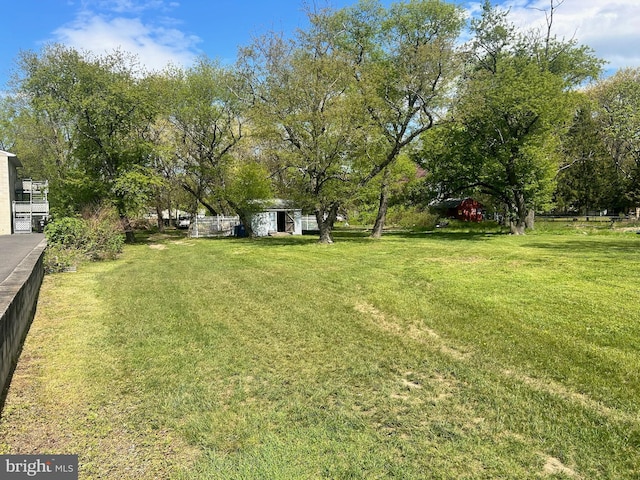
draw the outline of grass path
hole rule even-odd
[[[442,233],[419,236],[390,235],[377,242],[346,232],[333,247],[317,245],[314,238],[272,238],[257,240],[189,240],[166,237],[128,248],[120,261],[84,266],[78,273],[49,276],[0,423],[0,453],[79,453],[83,478],[283,478],[637,478],[640,471],[640,373],[640,238],[636,235],[539,234],[522,237],[480,234]]]

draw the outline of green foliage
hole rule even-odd
[[[578,110],[569,129],[563,139],[562,148],[564,159],[557,176],[557,187],[554,199],[558,212],[571,212],[585,215],[592,211],[602,211],[617,212],[623,210],[626,203],[624,197],[624,178],[616,167],[614,160],[607,150],[600,124],[594,111],[595,106],[585,99],[584,103]]]
[[[89,241],[89,236],[86,222],[80,218],[65,217],[51,222],[45,227],[45,235],[49,244],[53,245],[57,245],[61,247],[83,250]]]
[[[325,9],[309,13],[310,28],[289,42],[275,36],[268,36],[245,51],[242,62],[258,99],[255,117],[268,141],[269,151],[277,160],[276,175],[283,193],[317,215],[322,242],[331,242],[331,230],[338,211],[350,207],[363,188],[397,160],[399,155],[423,132],[432,126],[438,110],[446,104],[450,83],[459,71],[455,43],[463,24],[462,11],[454,5],[434,0],[394,4],[385,9],[380,2],[370,0],[336,11]]]
[[[124,212],[134,216],[139,215],[151,203],[151,199],[155,192],[167,185],[166,181],[157,171],[152,168],[139,165],[134,165],[131,169],[118,176],[113,185],[113,191],[118,198],[122,199]]]
[[[269,178],[269,173],[264,165],[254,161],[233,166],[233,173],[229,174],[230,181],[225,195],[227,199],[236,209],[246,213],[254,213],[261,210],[261,200],[267,200],[273,198],[273,191],[271,182]]]
[[[117,217],[112,209],[101,208],[83,218],[71,217],[63,217],[50,222],[45,228],[45,236],[47,240],[47,250],[45,254],[45,270],[49,273],[59,272],[76,265],[80,262],[88,260],[93,261],[97,260],[114,259],[122,250],[124,242],[124,237]]]
[[[93,203],[110,202],[116,207],[123,218],[146,200],[148,188],[137,188],[153,182],[154,177],[142,178],[140,172],[149,173],[156,146],[152,140],[153,127],[164,106],[162,84],[150,75],[143,75],[132,56],[118,51],[98,57],[59,45],[49,45],[39,53],[23,52],[20,59],[20,69],[15,96],[22,106],[19,121],[26,129],[22,139],[26,154],[23,161],[31,171],[40,170],[39,174],[50,180],[52,195],[51,200],[58,212],[77,214],[86,206]]]
[[[561,42],[549,33],[545,39],[534,32],[527,34],[518,33],[508,20],[506,11],[491,7],[490,2],[485,2],[482,17],[472,22],[474,37],[465,75],[460,79],[459,100],[450,115],[451,121],[439,131],[425,137],[425,146],[422,157],[440,193],[458,194],[468,192],[479,192],[491,195],[505,207],[513,233],[524,233],[529,212],[548,208],[554,188],[555,177],[560,164],[560,139],[575,109],[576,96],[571,90],[598,73],[601,62],[593,56],[588,48],[576,46],[574,42]]]
[[[624,189],[628,205],[637,206],[640,202],[640,69],[622,69],[613,76],[599,83],[589,92],[595,103],[595,119],[600,129],[600,136],[615,164],[615,168],[624,181]]]
[[[20,57],[14,92],[0,104],[0,144],[16,148],[28,175],[49,180],[52,210],[57,216],[76,215],[87,205],[108,202],[117,208],[129,240],[134,237],[127,218],[153,206],[157,212],[178,207],[194,212],[203,204],[212,214],[250,211],[254,200],[272,195],[292,200],[318,217],[322,241],[331,242],[331,229],[338,213],[355,207],[362,212],[383,204],[388,187],[391,204],[427,204],[431,197],[467,193],[491,195],[519,230],[528,212],[550,207],[558,168],[566,166],[562,155],[574,155],[560,145],[576,107],[574,89],[597,75],[602,64],[587,47],[551,35],[555,2],[546,13],[548,30],[520,32],[510,23],[508,12],[485,1],[482,15],[470,22],[471,40],[460,49],[460,36],[466,24],[462,7],[438,0],[397,1],[386,6],[377,0],[364,0],[344,9],[308,9],[309,27],[288,40],[271,33],[243,50],[237,64],[230,68],[202,56],[186,70],[175,68],[155,75],[141,70],[135,57],[121,51],[95,56],[60,45],[47,45],[40,53],[24,52]],[[595,114],[606,147],[620,173],[614,189],[623,191],[627,205],[640,199],[640,163],[637,146],[638,74],[630,69],[594,90]],[[577,201],[578,176],[597,175],[585,160],[583,170],[570,169],[559,178],[564,183],[555,198],[572,207],[608,201],[615,195],[581,191],[584,200]],[[429,169],[423,185],[396,179],[392,167],[420,141],[423,153],[415,156]],[[428,133],[445,114],[448,122],[439,133]]]
[[[417,207],[409,207],[402,205],[395,205],[390,207],[387,213],[387,221],[388,225],[410,230],[433,230],[437,225],[439,218],[438,216]]]

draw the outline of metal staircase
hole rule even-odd
[[[13,202],[14,228],[14,233],[32,233],[32,231],[41,231],[44,224],[49,218],[48,181],[35,181],[31,179],[23,179],[21,183],[16,190],[16,199],[20,199]]]

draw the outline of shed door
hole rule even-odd
[[[278,211],[277,214],[277,232],[285,232],[286,230],[286,212],[282,211]]]
[[[295,233],[295,222],[294,211],[277,211],[277,232]]]
[[[294,211],[287,211],[285,221],[286,225],[285,226],[286,230],[285,231],[292,234],[295,233],[295,220]]]

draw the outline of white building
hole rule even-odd
[[[257,213],[252,216],[251,226],[253,231],[256,236],[266,236],[281,233],[283,234],[302,235],[302,210],[293,206],[292,203],[284,200],[277,199],[266,202],[265,207],[262,211]]]
[[[14,233],[13,216],[13,211],[12,207],[15,200],[15,188],[18,181],[17,168],[22,166],[16,155],[11,153],[0,150],[0,235],[6,235]]]

